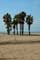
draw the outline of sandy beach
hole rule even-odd
[[[26,35],[22,36],[18,35],[19,36],[15,35],[16,36],[12,35],[0,34],[0,60],[40,60],[40,36],[24,36]]]

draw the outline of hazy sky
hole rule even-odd
[[[40,32],[40,0],[0,0],[0,32],[5,32],[6,31],[5,26],[3,20],[3,15],[7,13],[7,12],[11,14],[12,18],[13,18],[14,15],[22,11],[24,11],[28,14],[30,14],[34,17],[34,21],[31,27],[31,31],[34,32]],[[27,30],[28,26],[29,25],[25,24],[25,29],[23,30],[28,31],[28,28]]]

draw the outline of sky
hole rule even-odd
[[[33,20],[34,20],[32,25],[31,26],[31,32],[40,32],[40,0],[0,0],[0,32],[6,32],[5,26],[6,27],[3,21],[3,15],[7,13],[7,11],[10,15],[11,13],[12,19],[15,15],[16,14],[22,11],[25,11],[27,15],[31,14],[33,16]],[[24,30],[26,32],[28,32],[28,26],[25,22],[25,24],[24,27],[25,25]]]

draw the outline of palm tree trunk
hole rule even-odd
[[[18,34],[18,24],[16,27],[17,31],[17,36]]]
[[[8,26],[7,32],[9,36],[10,35],[10,31]]]
[[[13,33],[15,36],[15,25],[13,25],[13,31],[14,29]]]
[[[24,24],[22,24],[22,36],[24,32]]]
[[[30,23],[28,26],[29,34],[30,37]]]
[[[13,34],[15,35],[15,27],[14,30]]]
[[[20,24],[20,36],[21,34],[21,22]]]

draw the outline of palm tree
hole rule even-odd
[[[18,15],[15,15],[13,19],[13,25],[15,26],[14,31],[15,33],[15,27],[17,31],[17,36],[18,34]]]
[[[26,17],[26,23],[28,24],[29,36],[30,34],[30,27],[33,22],[33,16],[29,15]]]
[[[18,34],[18,22],[20,25],[20,36],[22,34],[23,36],[24,30],[24,22],[26,14],[26,13],[22,11],[22,12],[14,16],[13,21],[15,20],[15,24],[14,22],[13,24],[17,30],[17,36]]]
[[[20,18],[20,36],[22,32],[22,36],[24,32],[24,23],[26,15],[27,14],[23,11],[19,14]]]
[[[5,22],[8,35],[10,34],[11,28],[11,19],[12,19],[10,14],[8,13],[6,13],[3,17],[4,20],[2,21]]]

